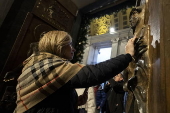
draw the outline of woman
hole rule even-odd
[[[130,39],[127,44],[126,49],[127,54],[116,57],[96,65],[92,65],[84,66],[80,64],[73,64],[68,61],[72,59],[74,55],[75,50],[72,46],[72,41],[71,37],[67,32],[61,31],[50,31],[45,34],[40,40],[38,45],[39,53],[33,54],[27,59],[23,63],[24,67],[21,74],[18,79],[18,83],[16,88],[17,94],[17,106],[14,112],[17,113],[24,113],[22,112],[29,113],[76,113],[78,105],[84,104],[84,101],[79,102],[77,94],[74,88],[84,88],[96,85],[108,80],[126,68],[131,61],[134,54],[134,42],[135,38]],[[86,98],[86,94],[84,97]]]

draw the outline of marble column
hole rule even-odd
[[[118,52],[118,48],[119,44],[118,46],[119,42],[118,44],[119,38],[116,38],[111,40],[112,44],[111,57],[112,58],[117,56]]]

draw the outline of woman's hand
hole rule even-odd
[[[134,38],[129,39],[129,40],[126,46],[125,47],[125,52],[128,53],[133,57],[135,52],[134,47],[134,42],[136,38],[136,36],[132,37]]]

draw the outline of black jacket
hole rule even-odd
[[[106,105],[106,113],[123,113],[124,109],[124,93],[125,93],[123,89],[123,81],[119,82],[117,82],[113,79],[110,79],[109,82],[111,84],[106,84],[104,88],[104,90],[107,94]]]
[[[90,87],[95,85],[100,84],[108,80],[122,71],[128,66],[132,59],[132,58],[129,53],[124,55],[121,55],[101,63],[94,65],[88,65],[83,67],[71,80],[62,87],[55,92],[51,95],[42,101],[32,108],[25,112],[26,113],[76,113],[77,94],[75,90],[75,88],[83,88]]]

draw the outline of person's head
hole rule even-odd
[[[56,30],[54,31],[50,31],[44,34],[42,38],[40,39],[38,47],[40,52],[46,52],[51,53],[63,58],[70,60],[73,58],[75,50],[72,46],[72,39],[70,35],[66,32],[62,31],[58,31]]]
[[[121,81],[123,80],[123,76],[122,73],[120,73],[115,76],[113,77],[115,78],[113,78],[116,82]]]
[[[134,7],[136,8],[132,8],[132,9],[129,16],[130,27],[133,29],[133,34],[134,34],[136,26],[137,26],[140,20],[141,19],[139,15],[142,11],[142,8],[138,7]]]
[[[32,56],[30,55],[35,54],[39,52],[38,47],[38,42],[33,42],[30,44],[30,48],[28,52],[27,53],[27,57]]]

